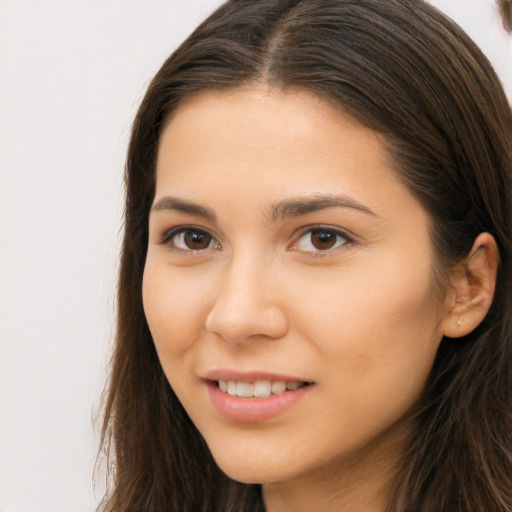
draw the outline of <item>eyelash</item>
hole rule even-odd
[[[339,250],[345,245],[353,243],[353,238],[337,228],[328,227],[319,225],[320,226],[310,226],[304,229],[300,235],[293,243],[289,245],[289,249],[311,254],[315,256],[328,256]],[[170,248],[177,251],[193,253],[201,253],[209,249],[217,250],[221,248],[220,244],[208,231],[191,226],[181,226],[172,229],[165,233],[161,240],[161,244],[170,246]],[[309,235],[312,237],[315,234],[321,234],[335,237],[334,246],[321,249],[306,250],[299,247],[302,239]],[[206,237],[207,246],[203,248],[192,248],[188,246],[185,238],[188,234],[197,238]],[[312,247],[312,242],[310,237],[309,243]]]
[[[173,249],[178,251],[196,253],[202,252],[210,248],[211,243],[215,245],[214,249],[220,249],[220,243],[209,233],[205,230],[189,226],[174,228],[164,234],[161,241],[161,244],[168,245]],[[179,247],[175,240],[179,237],[183,238],[180,243],[185,246],[185,242],[184,237],[188,234],[203,236],[208,239],[208,246],[200,249],[195,249],[188,247]]]
[[[341,249],[346,245],[353,243],[354,239],[339,229],[320,225],[318,226],[310,226],[302,232],[302,233],[290,247],[291,249],[300,251],[310,253],[316,257],[318,256],[322,257],[331,255]],[[309,239],[307,242],[312,247],[313,243],[311,239],[314,234],[321,234],[335,237],[334,243],[332,247],[328,247],[324,249],[320,249],[317,247],[312,250],[305,250],[300,248],[299,245],[302,239],[309,235]]]

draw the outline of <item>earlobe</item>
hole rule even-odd
[[[443,321],[443,335],[452,338],[462,337],[473,331],[484,319],[492,303],[494,296],[498,263],[498,251],[495,239],[488,233],[481,233],[475,240],[468,257],[458,264],[452,272],[450,278],[451,291],[448,295],[448,311]]]

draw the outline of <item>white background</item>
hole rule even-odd
[[[115,280],[122,205],[122,168],[131,121],[148,82],[166,56],[221,0],[54,0],[0,0],[0,512],[91,512],[102,493],[101,477],[94,495],[92,474],[97,447],[98,411],[114,324]],[[446,11],[467,29],[497,66],[512,100],[512,37],[501,32],[492,0],[436,0],[432,2]]]

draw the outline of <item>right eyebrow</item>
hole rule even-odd
[[[329,194],[325,195],[316,195],[286,199],[273,206],[271,219],[275,222],[290,217],[295,217],[328,208],[336,207],[351,208],[365,213],[378,218],[379,216],[366,205],[359,202],[347,195],[334,195]]]
[[[216,214],[210,209],[188,200],[181,199],[171,196],[166,196],[154,203],[150,211],[174,211],[196,216],[204,218],[213,222],[216,222]]]

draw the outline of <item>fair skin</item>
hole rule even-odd
[[[149,223],[149,244],[143,284],[144,309],[163,370],[186,411],[204,437],[219,467],[232,478],[247,483],[261,483],[267,512],[336,511],[383,512],[391,490],[391,484],[408,431],[408,415],[422,391],[443,334],[455,338],[468,333],[481,321],[492,299],[497,254],[491,236],[484,234],[475,242],[472,272],[467,265],[454,271],[452,286],[442,294],[433,279],[433,257],[426,212],[400,181],[378,135],[308,94],[255,88],[237,91],[201,93],[181,105],[161,134],[157,165],[156,193]],[[301,388],[257,398],[230,396],[218,382],[248,385],[269,386],[275,381],[289,381]]]

